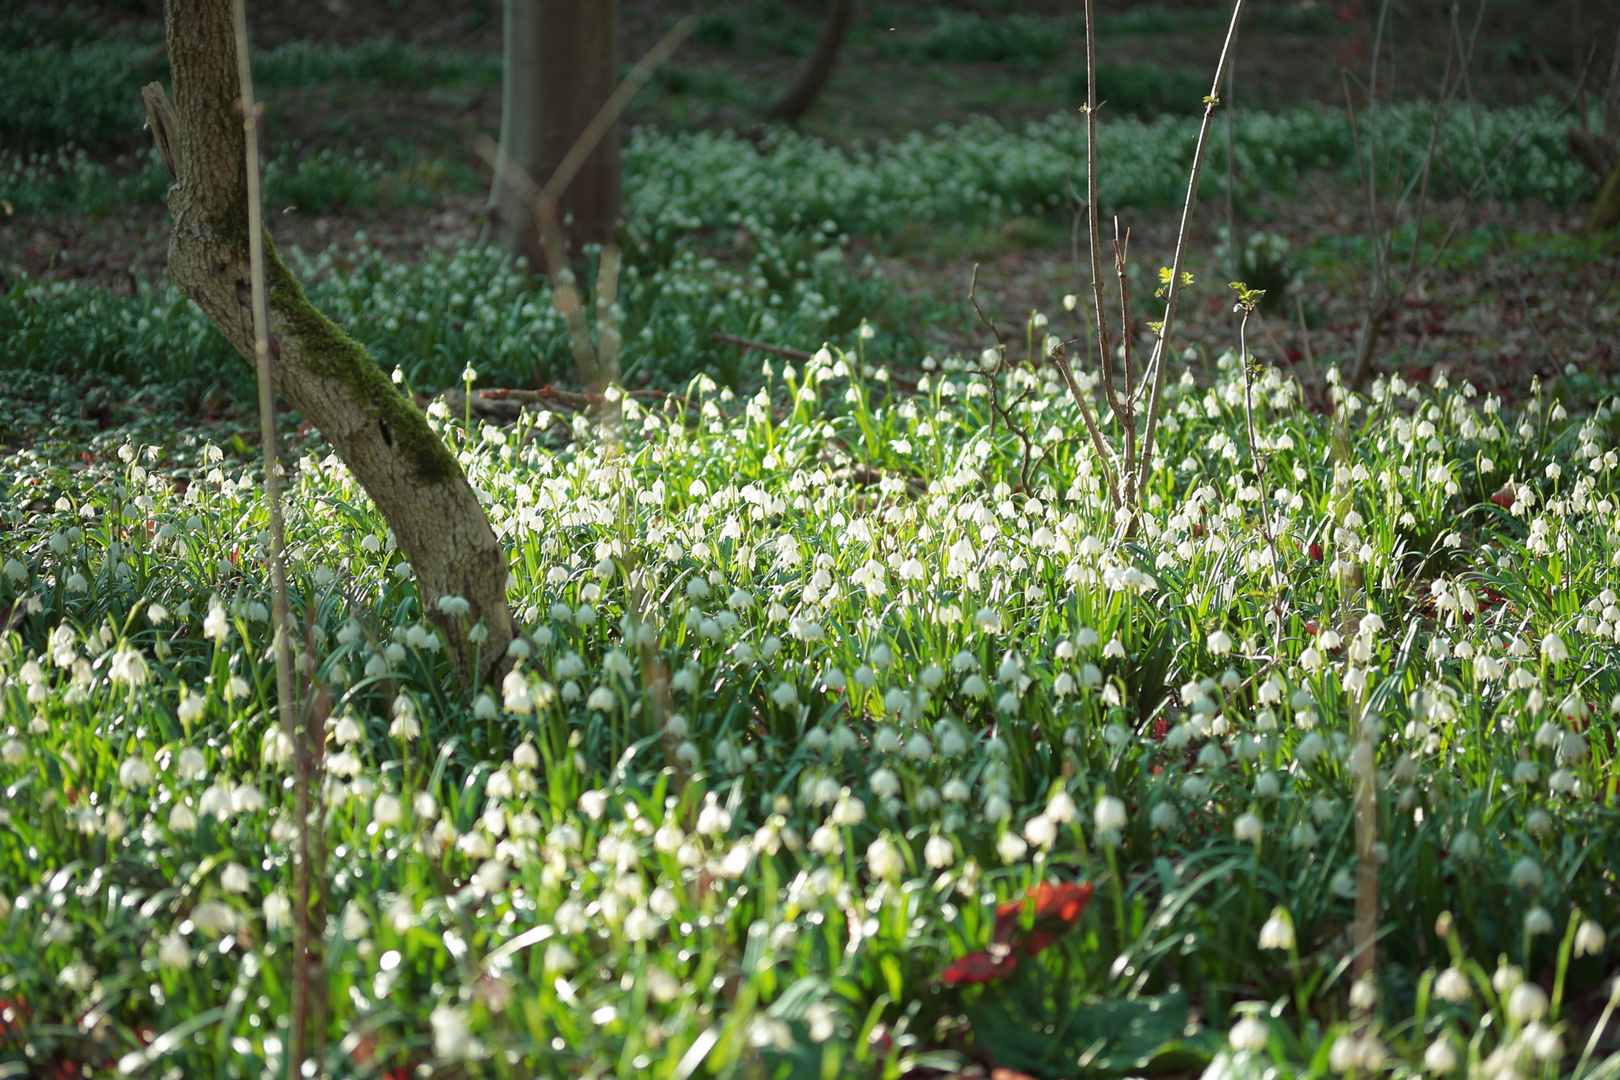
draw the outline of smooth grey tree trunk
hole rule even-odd
[[[504,151],[542,188],[618,84],[618,0],[504,0],[504,74],[500,142]],[[622,208],[622,172],[619,125],[615,123],[589,156],[559,202],[560,217],[574,259],[586,243],[609,243],[616,233]],[[484,239],[526,259],[534,272],[546,268],[532,206],[497,175],[492,183]]]
[[[322,433],[385,518],[414,572],[425,616],[443,629],[460,673],[479,681],[503,659],[513,631],[506,599],[507,559],[458,461],[367,352],[310,302],[265,237],[271,365],[275,389]],[[245,147],[230,0],[165,0],[165,23],[174,92],[173,101],[156,82],[143,89],[149,124],[161,156],[175,180],[167,199],[173,222],[167,269],[182,293],[197,303],[249,364],[254,360],[248,245]],[[458,618],[439,611],[439,599],[456,595],[468,601],[470,612]],[[472,642],[468,632],[481,621],[488,632],[484,642]]]

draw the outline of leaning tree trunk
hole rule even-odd
[[[538,186],[544,186],[618,85],[618,0],[505,0],[503,97],[500,142],[503,149]],[[614,124],[588,157],[559,201],[559,215],[574,257],[586,243],[609,243],[616,233],[622,205],[622,172],[619,125]],[[484,240],[528,259],[531,270],[538,272],[545,267],[532,203],[497,174],[492,183]]]
[[[459,671],[478,681],[503,656],[513,634],[506,598],[507,560],[457,460],[362,347],[310,303],[265,238],[271,366],[276,390],[319,429],[385,518],[415,574],[425,614],[444,631]],[[168,270],[184,295],[195,301],[247,361],[255,358],[249,270],[245,146],[230,0],[165,0],[165,24],[174,91],[172,102],[155,82],[143,90],[149,124],[161,156],[175,181],[167,196],[174,223],[168,254]],[[448,595],[465,598],[470,608],[464,617],[441,612],[438,601]],[[481,643],[469,631],[481,622],[488,634]]]
[[[824,23],[814,49],[794,85],[781,97],[763,109],[761,114],[767,119],[796,123],[810,107],[830,76],[852,19],[854,0],[830,0]]]

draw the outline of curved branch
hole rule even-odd
[[[815,47],[794,85],[778,99],[763,109],[762,114],[765,119],[796,123],[810,107],[830,76],[853,16],[854,0],[830,0],[828,11]]]

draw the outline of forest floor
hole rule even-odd
[[[319,214],[294,206],[272,208],[277,242],[344,258],[359,236],[403,262],[478,238],[487,170],[471,148],[476,136],[498,130],[500,25],[494,4],[328,2],[322,5],[252,4],[257,40],[270,47],[298,37],[348,44],[385,37],[487,57],[485,76],[450,85],[400,85],[362,78],[265,89],[271,147],[289,159],[359,149],[391,159],[428,162],[443,174],[436,195],[399,206],[345,207]],[[1608,383],[1619,363],[1606,330],[1620,306],[1613,244],[1574,238],[1584,208],[1498,202],[1487,192],[1474,203],[1430,206],[1430,224],[1455,230],[1435,266],[1408,289],[1381,333],[1384,366],[1419,378],[1445,368],[1512,399],[1577,367]],[[872,6],[856,26],[834,77],[801,128],[837,146],[855,149],[983,116],[1009,126],[1046,117],[1077,100],[1078,39],[1060,35],[1053,55],[974,62],[956,59],[1017,49],[1021,39],[984,41],[983,19],[925,57],[934,6],[891,2]],[[1275,296],[1252,347],[1288,362],[1348,357],[1362,331],[1377,236],[1390,224],[1390,201],[1381,197],[1375,223],[1361,183],[1324,175],[1231,205],[1207,196],[1194,217],[1189,262],[1196,275],[1221,277],[1220,233],[1276,238]],[[1058,211],[984,226],[930,222],[853,240],[856,252],[873,254],[902,297],[929,306],[933,342],[941,349],[977,351],[989,337],[965,300],[975,264],[986,311],[1018,328],[1035,309],[1061,321],[1063,296],[1084,292],[1087,253],[1073,246],[1072,212]],[[631,107],[627,123],[666,131],[761,130],[752,110],[790,78],[817,24],[808,6],[738,3],[705,5],[697,34]],[[1307,3],[1261,6],[1239,35],[1228,105],[1263,110],[1315,102],[1339,108],[1376,42],[1372,18],[1355,3],[1329,8]],[[163,272],[169,220],[161,205],[119,205],[101,213],[19,213],[0,218],[0,274],[96,282],[125,293]],[[1136,8],[1103,15],[1101,48],[1110,63],[1152,76],[1133,99],[1145,116],[1176,79],[1212,70],[1225,24],[1221,10]],[[1545,30],[1510,10],[1478,53],[1472,91],[1482,103],[1510,104],[1568,91],[1574,79]],[[1118,219],[1132,237],[1137,333],[1146,338],[1153,269],[1169,263],[1177,219],[1174,209],[1127,210]],[[1415,25],[1393,36],[1382,62],[1391,82],[1416,95],[1432,88],[1444,27]],[[1211,357],[1234,346],[1235,323],[1221,289],[1209,288],[1180,313],[1182,339]],[[623,9],[627,58],[653,40],[686,7],[663,0],[631,0]],[[151,38],[159,23],[137,7],[98,15],[109,33]],[[720,237],[694,241],[723,263],[736,256]],[[1024,13],[1008,26],[1068,27]],[[1408,249],[1396,247],[1389,261],[1403,283]],[[105,152],[140,149],[138,132]],[[1221,169],[1219,125],[1210,168]],[[1301,375],[1308,386],[1320,381],[1313,365]],[[1046,48],[1038,34],[1023,46]]]

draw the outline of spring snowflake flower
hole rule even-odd
[[[1026,824],[1023,831],[1024,838],[1037,847],[1043,849],[1049,848],[1055,841],[1057,836],[1057,829],[1055,823],[1047,816],[1042,814],[1032,817]]]
[[[1471,989],[1466,975],[1457,967],[1447,967],[1437,977],[1434,984],[1434,993],[1443,1000],[1453,1004],[1460,1004],[1468,1001],[1471,995]]]
[[[1254,1015],[1244,1015],[1229,1031],[1229,1043],[1234,1049],[1252,1052],[1262,1051],[1269,1042],[1270,1030],[1264,1021]]]
[[[942,869],[948,867],[955,861],[955,848],[948,839],[936,833],[931,836],[924,846],[924,859],[929,869]]]
[[[1514,865],[1510,873],[1510,880],[1513,885],[1528,892],[1538,891],[1542,887],[1543,877],[1542,869],[1534,859],[1527,856],[1519,859]]]
[[[433,1034],[434,1053],[437,1057],[449,1061],[471,1060],[480,1056],[482,1052],[479,1042],[471,1035],[468,1016],[464,1010],[448,1005],[438,1005],[429,1016]]]
[[[1027,843],[1011,830],[1002,833],[997,843],[997,853],[1005,863],[1011,864],[1020,861],[1025,855],[1027,851]]]
[[[1226,655],[1230,653],[1233,647],[1233,641],[1229,634],[1223,630],[1217,629],[1207,636],[1206,646],[1213,655]]]
[[[1456,1050],[1447,1037],[1441,1036],[1426,1048],[1423,1058],[1424,1069],[1434,1074],[1442,1075],[1454,1072],[1459,1062]]]
[[[829,816],[828,820],[832,825],[840,827],[850,827],[860,824],[866,817],[865,805],[862,800],[849,794],[847,789],[843,789]]]
[[[1532,936],[1540,936],[1551,932],[1554,928],[1554,922],[1551,914],[1543,906],[1535,905],[1526,914],[1524,922],[1525,934]]]
[[[886,834],[881,834],[868,847],[866,853],[867,865],[874,877],[884,880],[898,879],[904,869],[904,863],[900,854]]]
[[[181,833],[194,831],[197,827],[198,821],[197,815],[190,807],[183,803],[176,803],[171,809],[168,819],[168,827],[171,832]]]
[[[1560,663],[1569,659],[1569,653],[1566,645],[1562,638],[1555,633],[1550,633],[1541,641],[1541,653],[1550,663]]]
[[[373,805],[372,812],[372,819],[378,826],[386,828],[399,825],[402,819],[403,811],[402,804],[398,797],[390,793],[385,792],[378,795]]]
[[[722,835],[730,829],[732,822],[732,814],[720,805],[712,792],[707,795],[703,808],[700,812],[696,826],[697,832],[701,835],[712,837]]]
[[[246,892],[251,882],[251,876],[246,867],[236,862],[230,862],[221,873],[220,882],[222,887],[228,892],[239,894]]]
[[[1154,830],[1165,831],[1173,829],[1180,820],[1180,813],[1172,803],[1161,801],[1154,805],[1150,812],[1149,823]]]
[[[123,787],[130,790],[138,790],[150,785],[152,778],[152,767],[141,757],[131,757],[122,762],[118,770],[119,783]]]
[[[1576,958],[1589,955],[1596,956],[1603,954],[1606,943],[1606,934],[1604,928],[1594,920],[1586,919],[1579,926],[1576,932],[1573,949]]]
[[[1549,1005],[1546,993],[1535,983],[1526,981],[1516,984],[1509,993],[1506,1006],[1509,1019],[1516,1025],[1523,1025],[1541,1018],[1547,1012]]]
[[[234,933],[239,925],[239,917],[236,911],[222,902],[210,900],[198,904],[191,914],[191,920],[198,930],[211,935],[218,936]]]
[[[174,933],[165,936],[160,943],[157,958],[160,967],[172,969],[184,968],[190,965],[192,956],[182,937]]]
[[[1259,947],[1263,950],[1292,950],[1296,944],[1295,927],[1289,911],[1285,907],[1278,905],[1273,911],[1269,918],[1262,926],[1259,936]]]
[[[1263,835],[1263,821],[1258,815],[1251,811],[1238,816],[1233,825],[1234,835],[1239,842],[1258,843]]]
[[[869,778],[869,784],[874,794],[883,799],[891,798],[900,792],[900,783],[898,777],[890,770],[886,768],[879,768],[872,773]]]
[[[520,670],[514,669],[505,676],[502,683],[504,709],[508,712],[520,715],[530,715],[534,709],[534,700],[526,678]]]
[[[204,621],[203,636],[218,643],[223,644],[229,633],[229,624],[227,614],[223,606],[216,602],[210,606]]]
[[[147,664],[140,652],[134,649],[125,648],[117,651],[113,654],[109,667],[109,678],[114,683],[137,687],[143,685],[148,681],[149,671]]]
[[[1115,796],[1102,795],[1094,809],[1094,823],[1099,832],[1116,832],[1123,829],[1127,822],[1127,814],[1124,802]]]

